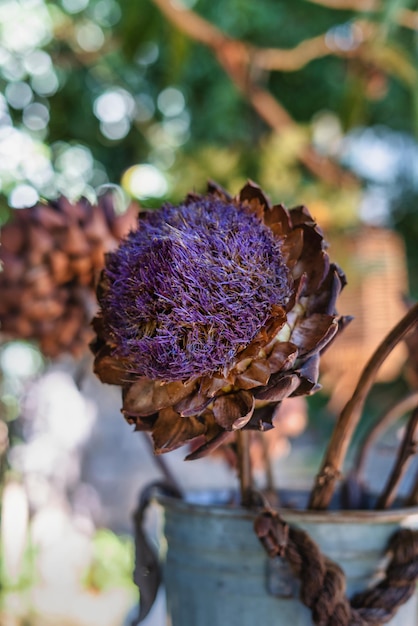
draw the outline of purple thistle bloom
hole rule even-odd
[[[115,346],[115,356],[128,357],[135,374],[154,380],[170,381],[183,380],[228,371],[237,353],[250,343],[266,323],[274,305],[286,305],[291,294],[292,279],[282,256],[280,242],[255,214],[245,207],[213,197],[190,201],[177,207],[165,205],[159,211],[146,213],[140,221],[138,230],[130,233],[119,249],[107,256],[105,279],[108,286],[100,297],[104,327]]]
[[[97,293],[101,309],[93,321],[96,337],[90,346],[95,356],[94,371],[103,382],[121,386],[123,390],[123,415],[136,430],[151,431],[156,453],[167,452],[193,440],[196,446],[188,458],[199,458],[212,450],[238,429],[269,430],[272,426],[273,408],[285,398],[296,395],[308,395],[317,391],[320,353],[348,322],[335,311],[336,299],[345,283],[345,276],[338,266],[330,262],[321,231],[305,206],[289,209],[279,204],[272,206],[259,186],[249,181],[234,199],[215,183],[210,183],[206,195],[191,194],[179,207],[165,205],[159,211],[142,214],[137,231],[130,233],[115,252],[108,255]]]

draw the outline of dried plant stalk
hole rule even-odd
[[[271,493],[275,492],[273,469],[266,438],[264,433],[258,432],[257,434],[261,443],[266,482],[266,490]]]
[[[237,438],[237,451],[238,475],[240,483],[241,503],[243,507],[250,507],[252,502],[252,497],[253,481],[249,443],[250,443],[249,439],[250,435],[248,431],[238,430],[236,434]]]
[[[392,472],[382,493],[377,502],[376,509],[382,509],[389,508],[395,500],[397,489],[403,477],[412,458],[416,454],[417,448],[418,424],[418,406],[414,411],[408,423],[403,440],[399,449],[398,455]]]
[[[172,472],[169,466],[165,460],[162,456],[154,453],[154,447],[151,438],[148,433],[144,433],[144,437],[146,445],[150,452],[153,459],[163,475],[167,484],[172,486],[180,495],[183,491],[175,476]]]
[[[328,507],[333,495],[337,481],[340,477],[344,461],[355,429],[359,421],[366,398],[373,384],[377,371],[388,355],[404,336],[418,322],[418,304],[415,304],[388,335],[383,340],[365,366],[352,396],[343,409],[336,424],[313,488],[308,508],[312,510],[322,510]]]
[[[409,506],[418,506],[418,472],[417,470],[414,483],[411,491],[406,501],[406,505]]]
[[[376,421],[364,439],[358,451],[352,472],[354,479],[358,482],[362,481],[367,454],[369,453],[370,449],[383,432],[385,432],[390,425],[409,412],[418,406],[418,391],[414,391],[399,400],[388,408]]]

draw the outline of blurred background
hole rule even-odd
[[[368,356],[418,296],[418,3],[414,0],[185,0],[1,0],[0,5],[0,223],[2,230],[0,289],[0,334],[1,625],[122,625],[134,618],[137,592],[131,580],[133,561],[132,518],[140,488],[163,473],[142,433],[133,434],[120,415],[119,391],[95,380],[88,348],[88,322],[95,310],[94,285],[106,250],[118,243],[138,210],[180,200],[189,190],[203,191],[211,178],[235,194],[249,177],[263,187],[275,204],[307,205],[331,244],[330,255],[345,269],[349,283],[338,310],[356,317],[342,338],[323,356],[322,391],[306,402],[286,402],[267,443],[275,455],[274,474],[279,484],[310,487],[327,437]],[[418,365],[412,336],[408,345],[399,346],[381,370],[356,438],[360,440],[385,409],[407,394],[417,393]],[[223,456],[184,465],[181,449],[164,460],[183,488],[235,486],[234,474]],[[372,453],[367,481],[380,486],[402,432],[402,422],[391,421]],[[64,221],[56,225],[44,207],[59,206]],[[160,626],[165,621],[160,611],[143,624]],[[255,444],[255,463],[263,456]]]

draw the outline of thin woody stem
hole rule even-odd
[[[276,490],[275,489],[273,471],[270,454],[268,448],[267,440],[263,432],[258,432],[257,434],[259,439],[262,450],[262,456],[264,465],[266,481],[266,490],[272,493]]]
[[[262,450],[263,459],[266,483],[265,488],[263,491],[263,495],[266,503],[271,507],[278,508],[280,505],[280,496],[275,484],[272,462],[268,447],[267,439],[264,432],[257,432]]]
[[[384,489],[377,503],[376,508],[381,509],[389,508],[395,500],[397,489],[413,457],[416,453],[417,449],[418,421],[418,408],[416,408],[411,417],[408,423],[403,440],[401,444],[395,465]]]
[[[417,470],[416,474],[412,489],[406,501],[406,505],[409,506],[418,506],[418,472]]]
[[[238,475],[240,483],[241,502],[242,506],[247,507],[251,506],[252,502],[252,495],[253,481],[250,455],[249,440],[249,431],[238,430],[236,434],[237,438],[237,449],[238,471]]]
[[[374,382],[376,374],[388,355],[404,336],[418,322],[418,302],[407,313],[395,327],[384,339],[371,357],[363,370],[355,390],[352,396],[343,409],[336,424],[313,488],[308,508],[316,510],[322,510],[328,507],[333,495],[337,482],[340,477],[344,461],[356,427],[360,419],[366,398]]]
[[[387,409],[375,422],[360,446],[353,465],[353,476],[358,482],[362,481],[366,458],[370,449],[383,432],[385,432],[392,423],[418,406],[418,391],[415,391],[398,401]]]
[[[180,486],[177,480],[171,471],[168,465],[163,457],[159,454],[155,454],[152,440],[148,433],[144,433],[145,437],[144,438],[148,448],[150,451],[153,459],[163,475],[167,482],[172,486],[180,493],[183,491]]]

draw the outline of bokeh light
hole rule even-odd
[[[103,93],[95,100],[93,109],[96,116],[100,121],[100,129],[103,135],[109,139],[116,140],[123,138],[127,135],[131,127],[131,121],[135,113],[135,101],[132,95],[127,91],[123,89],[112,89]]]
[[[122,186],[133,196],[139,199],[156,198],[164,196],[168,188],[167,181],[163,173],[154,166],[150,164],[136,165],[128,169],[124,174],[122,178]]]
[[[113,0],[99,0],[92,8],[92,15],[94,19],[104,27],[109,27],[114,25],[120,20],[121,16],[121,9],[119,5]]]
[[[5,26],[0,32],[0,44],[4,46],[13,53],[23,53],[45,44],[51,39],[52,33],[52,27],[50,17],[44,2],[18,2],[15,0],[2,0],[0,7],[0,20]]]
[[[76,31],[76,39],[79,46],[87,52],[96,52],[102,47],[105,41],[105,36],[100,26],[90,21],[88,21],[77,26]]]
[[[151,41],[145,43],[141,45],[137,53],[136,57],[136,61],[140,66],[145,66],[151,65],[157,61],[159,56],[159,48],[156,42]]]
[[[5,95],[9,105],[15,109],[23,109],[31,102],[33,98],[33,94],[32,90],[29,85],[25,82],[20,81],[16,81],[8,84],[5,90]]]
[[[7,344],[0,350],[0,366],[5,375],[11,378],[28,378],[32,377],[39,372],[42,366],[42,358],[38,350],[29,344],[22,342],[15,341]]]
[[[89,2],[89,0],[62,0],[61,3],[64,9],[69,13],[75,14],[82,11],[88,6]]]
[[[9,205],[13,208],[19,209],[34,206],[39,199],[39,195],[37,191],[33,186],[26,184],[20,184],[15,187],[11,192],[8,197]]]
[[[181,91],[173,87],[169,87],[160,92],[158,97],[157,102],[158,107],[163,114],[168,117],[172,117],[177,116],[182,112],[185,106],[185,100],[183,95]]]
[[[48,108],[44,105],[37,102],[29,105],[24,109],[22,118],[23,122],[27,128],[34,131],[38,131],[44,129],[48,125],[49,119],[49,113]]]

